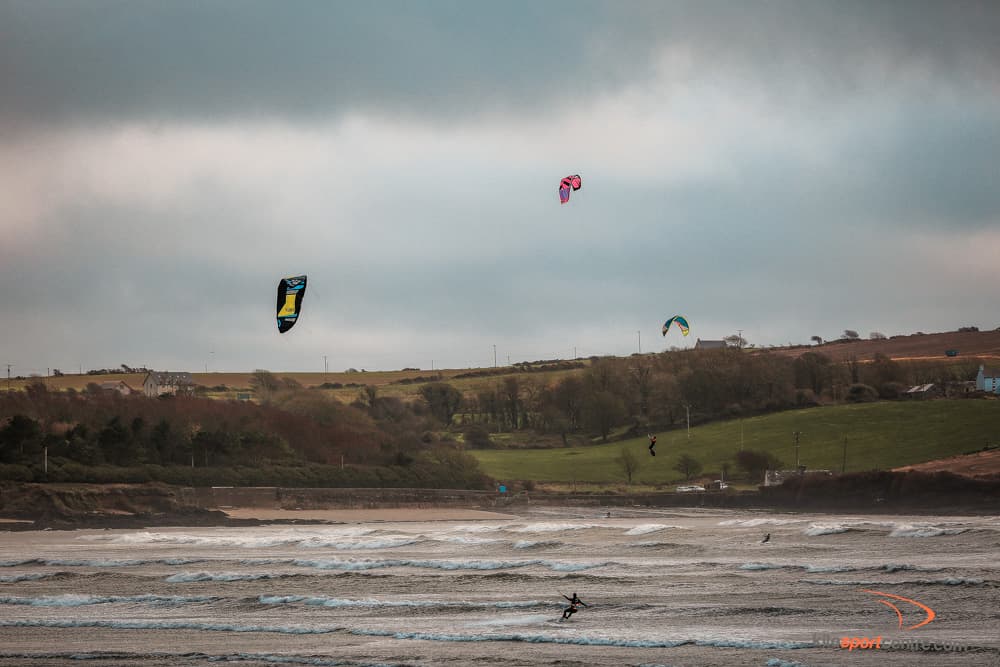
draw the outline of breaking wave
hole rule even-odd
[[[837,523],[833,524],[812,524],[802,532],[808,536],[818,536],[844,533],[852,530],[851,528],[842,524]]]
[[[541,540],[537,541],[523,540],[519,540],[512,545],[516,549],[547,548],[560,546],[564,543],[554,540]]]
[[[641,524],[643,525],[638,525],[626,531],[624,535],[634,536],[638,536],[673,528],[673,529],[680,528],[680,526],[659,524]]]
[[[562,607],[559,603],[536,601],[538,600],[520,601],[484,602],[433,600],[405,600],[351,599],[299,596],[260,596],[258,601],[262,604],[273,605],[294,603],[335,608],[411,608],[449,608],[472,609],[504,609],[529,608]]]
[[[607,527],[599,524],[582,524],[560,523],[549,523],[544,522],[540,523],[534,523],[514,528],[508,529],[512,532],[525,533],[558,532]]]
[[[220,598],[208,596],[171,596],[149,595],[123,596],[99,596],[80,594],[66,594],[35,597],[0,597],[0,604],[45,607],[71,607],[117,603],[146,603],[166,605],[213,602]]]
[[[57,572],[55,573],[37,573],[13,575],[0,575],[0,583],[14,583],[26,581],[32,581],[60,576],[68,573]]]
[[[967,531],[969,529],[963,528],[942,528],[927,524],[898,524],[889,534],[890,537],[935,537],[943,535],[956,535]]]
[[[804,522],[804,519],[787,519],[765,518],[756,518],[752,519],[733,519],[720,521],[718,525],[722,526],[755,527],[763,525],[785,525]]]
[[[375,532],[374,528],[349,527],[318,531],[284,531],[269,535],[250,536],[244,535],[197,535],[178,533],[141,532],[111,537],[108,541],[119,544],[179,544],[196,546],[258,548],[298,545],[304,547],[334,547],[338,544],[352,544],[351,538],[359,538]]]

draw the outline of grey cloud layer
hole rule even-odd
[[[911,77],[937,79],[962,90],[986,87],[995,94],[1000,78],[1000,6],[989,2],[836,2],[678,2],[470,3],[457,1],[342,3],[320,2],[124,2],[108,0],[82,3],[23,0],[0,5],[0,90],[0,117],[9,121],[96,122],[143,118],[154,121],[230,117],[330,116],[354,112],[444,120],[465,114],[530,113],[564,109],[590,97],[648,81],[665,65],[678,85],[693,77],[746,79],[793,96],[797,89],[840,95],[858,90],[897,85]]]

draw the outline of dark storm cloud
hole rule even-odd
[[[961,89],[987,87],[995,96],[1000,68],[1000,5],[988,2],[747,2],[572,2],[467,3],[458,1],[341,3],[321,2],[132,2],[108,0],[74,3],[33,0],[3,3],[0,14],[0,117],[10,121],[86,123],[140,118],[155,121],[228,117],[308,117],[361,113],[416,116],[441,122],[464,114],[534,113],[547,108],[567,108],[587,98],[649,81],[668,60],[668,77],[680,84],[691,78],[731,77],[778,88],[784,96],[851,93],[854,89],[898,86],[909,77],[927,77]]]

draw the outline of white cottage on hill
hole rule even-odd
[[[143,391],[146,397],[156,397],[166,394],[174,394],[192,391],[194,386],[192,375],[188,372],[154,372],[149,373],[143,381]]]

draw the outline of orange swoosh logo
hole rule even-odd
[[[866,589],[860,589],[864,592],[909,603],[919,608],[924,611],[926,616],[923,621],[914,625],[908,627],[907,630],[912,630],[928,624],[935,619],[936,613],[929,607],[915,600],[901,596],[889,593]],[[898,619],[900,628],[902,628],[903,617],[902,613],[896,605],[885,599],[880,599],[879,602],[890,607],[896,612]]]

